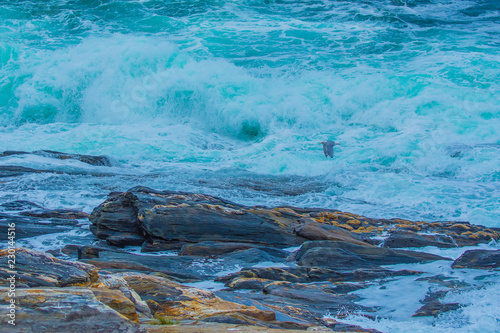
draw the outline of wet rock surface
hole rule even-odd
[[[223,243],[242,243],[285,248],[298,246],[307,241],[330,240],[365,246],[375,243],[378,236],[389,233],[389,237],[386,242],[386,247],[417,246],[431,246],[450,247],[475,245],[489,242],[493,239],[499,239],[498,231],[464,222],[415,222],[399,219],[373,219],[358,215],[339,211],[308,208],[284,207],[269,208],[244,206],[216,197],[200,194],[166,191],[159,191],[139,186],[124,192],[112,192],[106,201],[97,207],[90,216],[90,221],[96,226],[92,230],[99,238],[106,239],[118,233],[133,233],[144,238],[145,244],[170,244],[183,241],[187,252],[190,243],[214,242]],[[193,245],[192,251],[202,245]],[[216,251],[214,246],[211,251]]]
[[[328,267],[342,269],[371,268],[377,268],[381,265],[389,265],[407,263],[414,263],[439,260],[450,260],[452,259],[442,257],[435,255],[422,252],[402,250],[395,250],[371,246],[366,246],[344,242],[328,241],[314,241],[304,243],[296,255],[296,259],[299,265],[305,266]]]
[[[29,201],[11,201],[0,206],[0,230],[7,232],[9,223],[15,220],[19,239],[73,229],[88,218],[92,224],[89,230],[97,237],[87,245],[69,244],[48,254],[26,249],[16,249],[16,276],[21,297],[20,313],[28,326],[40,321],[41,332],[49,331],[50,326],[63,331],[75,326],[83,332],[196,332],[199,328],[219,332],[237,327],[243,331],[303,331],[307,330],[376,332],[368,327],[360,327],[343,323],[341,319],[353,314],[373,319],[381,305],[360,306],[365,288],[385,288],[385,283],[398,279],[408,279],[415,283],[429,285],[430,292],[413,316],[437,316],[444,312],[458,310],[462,304],[444,302],[444,297],[449,290],[466,290],[474,287],[470,280],[412,270],[418,264],[437,264],[450,268],[498,269],[498,251],[477,250],[467,251],[456,261],[417,249],[430,246],[450,249],[499,240],[498,230],[461,222],[415,222],[399,219],[373,219],[341,211],[290,207],[249,207],[208,195],[167,191],[158,191],[143,187],[137,187],[125,192],[114,192],[90,214],[69,210],[49,210]],[[10,273],[7,269],[8,251],[0,252],[0,276],[5,282]],[[0,292],[0,306],[7,301],[4,284]],[[56,303],[66,305],[64,312],[57,312]],[[71,318],[59,324],[61,313]],[[411,269],[391,268],[391,265],[402,265]],[[412,251],[399,248],[412,247]]]
[[[434,246],[442,248],[450,248],[458,246],[452,237],[448,235],[444,234],[421,234],[413,232],[403,231],[398,231],[391,234],[383,243],[384,247],[395,248],[420,247],[430,246]]]
[[[500,266],[500,250],[493,251],[489,250],[468,250],[459,257],[458,259],[454,261],[452,267],[455,268],[460,268],[483,269],[498,269]]]
[[[192,244],[187,244],[182,247],[178,255],[210,256],[219,255],[241,250],[258,247],[258,245],[246,243],[218,242],[202,242],[198,243]]]
[[[16,272],[13,274],[8,261],[13,259],[9,255],[9,250],[0,250],[0,284],[8,283],[7,278],[14,274],[19,286],[23,285],[29,287],[49,286],[54,287],[63,287],[98,281],[97,269],[93,266],[78,262],[74,262],[58,259],[50,255],[35,251],[26,249],[19,249],[15,254],[15,264]]]
[[[16,239],[20,240],[21,239],[56,233],[67,232],[73,230],[78,223],[78,221],[72,220],[43,220],[36,218],[31,218],[15,216],[8,214],[0,213],[0,233],[3,235],[7,235],[11,224],[16,224]]]
[[[244,268],[238,272],[217,278],[216,281],[222,282],[229,286],[235,281],[242,279],[259,279],[269,281],[282,281],[302,283],[307,283],[325,281],[333,282],[362,281],[372,280],[400,276],[418,275],[422,272],[406,270],[370,269],[358,269],[342,271],[318,267],[270,267],[266,268]]]
[[[163,278],[153,276],[141,275],[131,275],[123,277],[127,282],[129,287],[135,291],[149,306],[153,314],[178,318],[179,319],[197,319],[219,315],[239,314],[251,317],[264,322],[275,321],[276,318],[274,312],[261,310],[236,303],[225,301],[216,296],[211,292],[192,287],[185,286]]]
[[[72,230],[81,223],[88,223],[87,221],[89,214],[76,210],[65,209],[57,210],[47,209],[33,202],[20,200],[22,201],[11,201],[0,205],[0,233],[4,234],[8,234],[9,225],[13,223],[16,225],[16,239],[21,239],[50,234],[57,233],[67,232]]]
[[[417,310],[413,317],[417,317],[432,316],[436,317],[441,314],[445,312],[447,312],[459,309],[462,306],[458,303],[446,303],[444,304],[438,301],[433,301],[426,304]]]

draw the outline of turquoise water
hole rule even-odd
[[[497,227],[500,214],[500,117],[500,6],[497,1],[376,1],[102,1],[0,2],[0,129],[2,150],[31,150],[48,149],[87,154],[106,154],[120,162],[120,172],[145,175],[156,174],[150,186],[197,189],[231,197],[247,203],[292,204],[344,209],[372,216],[392,216],[432,220],[465,220]],[[265,191],[245,190],[249,180],[262,178],[293,190],[301,195],[267,195]],[[333,160],[325,160],[318,142],[331,138],[341,143]],[[52,161],[17,160],[18,164],[41,167]],[[228,176],[241,190],[225,186]],[[210,185],[200,184],[199,179],[210,178]],[[119,180],[118,184],[134,185],[134,181]]]
[[[480,0],[250,1],[0,1],[0,150],[48,150],[108,156],[114,160],[113,168],[91,167],[78,162],[54,160],[37,156],[17,156],[0,159],[0,164],[62,170],[69,174],[34,174],[1,184],[0,200],[28,199],[51,208],[75,208],[91,211],[110,190],[124,190],[139,183],[156,188],[207,192],[246,204],[315,206],[345,210],[374,217],[401,217],[416,220],[461,220],[500,227],[500,2],[491,0]],[[329,139],[339,142],[333,159],[325,159],[319,142]]]

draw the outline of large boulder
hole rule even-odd
[[[201,194],[165,191],[158,191],[143,187],[136,187],[124,193],[112,193],[105,202],[94,209],[89,219],[95,225],[90,229],[97,236],[115,245],[137,245],[143,237],[147,244],[163,242],[171,249],[174,242],[187,244],[181,253],[201,255],[202,248],[195,249],[190,243],[203,243],[207,245],[206,250],[215,254],[221,254],[237,248],[251,247],[259,245],[279,247],[297,246],[308,240],[327,239],[344,241],[362,245],[367,244],[359,240],[347,230],[332,225],[322,224],[307,214],[299,213],[290,208],[279,208],[249,207],[236,204],[220,198]],[[217,242],[221,245],[214,246],[211,242]]]
[[[251,244],[260,246],[289,247],[300,245],[306,241],[330,240],[365,246],[372,244],[379,245],[383,235],[391,235],[385,242],[387,247],[413,247],[430,246],[448,247],[474,245],[500,239],[498,231],[465,222],[416,222],[400,219],[374,219],[350,213],[325,209],[301,208],[285,206],[273,208],[240,205],[220,198],[202,194],[167,191],[159,191],[139,186],[122,193],[111,193],[106,201],[94,209],[89,219],[93,224],[91,231],[98,237],[118,246],[137,245],[144,239],[143,247],[144,251],[177,250],[186,245],[184,253],[193,253],[200,254],[200,250],[188,248],[189,244],[207,242]],[[212,247],[206,249],[218,253],[228,251]]]

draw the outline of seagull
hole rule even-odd
[[[333,141],[327,141],[325,142],[321,142],[319,143],[323,145],[323,151],[326,158],[330,157],[333,158],[334,151],[334,147],[335,145],[339,145],[340,144]]]

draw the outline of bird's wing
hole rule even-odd
[[[329,157],[328,156],[327,144],[325,143],[323,143],[323,150],[325,157]]]
[[[333,146],[334,148],[335,143],[331,141],[329,141],[325,146],[326,150],[325,155],[327,154],[332,158],[333,158],[334,150]]]

